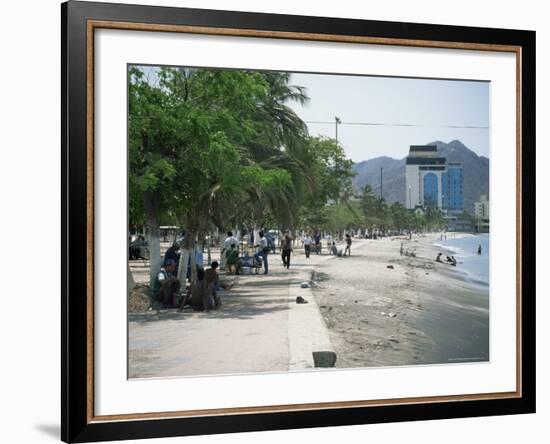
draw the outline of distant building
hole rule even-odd
[[[474,214],[476,218],[487,218],[487,220],[490,216],[490,209],[489,200],[488,200],[486,195],[482,195],[480,198],[480,201],[474,203]]]
[[[460,213],[464,210],[463,205],[464,198],[463,195],[463,171],[461,163],[449,162],[447,165],[447,170],[442,177],[442,193],[443,209],[448,211],[450,213]]]
[[[450,232],[470,232],[474,231],[474,228],[472,220],[470,217],[466,217],[460,214],[456,215],[445,216],[445,218],[447,225],[446,229]]]
[[[488,199],[486,195],[482,195],[479,201],[474,203],[474,214],[476,229],[476,231],[481,232],[488,232],[490,225],[490,204]]]
[[[415,209],[418,205],[427,208],[442,208],[443,204],[442,199],[442,178],[443,174],[446,170],[446,159],[438,156],[436,145],[427,145],[419,146],[410,146],[409,154],[406,159],[406,207],[409,209]]]
[[[454,162],[447,163],[447,158],[438,156],[437,147],[433,145],[410,146],[409,154],[406,159],[406,207],[412,210],[418,207],[427,208],[438,208],[450,213],[461,213],[463,209],[463,173],[462,164]]]

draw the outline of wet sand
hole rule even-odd
[[[458,267],[437,263],[434,259],[440,250],[431,244],[438,239],[438,235],[428,235],[421,237],[413,237],[412,241],[395,237],[376,240],[354,240],[351,257],[333,258],[317,265],[315,294],[338,358],[336,366],[341,368],[487,361],[489,357],[489,287],[470,282]],[[415,251],[416,257],[401,256],[399,251],[401,242],[406,250]]]

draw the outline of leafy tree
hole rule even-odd
[[[446,222],[440,209],[436,208],[430,208],[432,207],[426,209],[425,215],[426,223],[427,227],[433,229],[440,228],[446,225]]]
[[[156,274],[160,266],[159,220],[171,219],[186,227],[186,239],[182,264],[186,264],[188,255],[196,237],[203,235],[213,222],[219,226],[236,219],[243,209],[242,202],[247,202],[255,221],[267,216],[268,211],[275,219],[290,223],[294,213],[290,210],[299,203],[295,185],[307,177],[291,156],[302,144],[298,142],[305,138],[305,125],[285,103],[289,100],[307,101],[303,88],[288,86],[289,74],[237,71],[163,68],[146,76],[144,68],[131,67],[129,71],[129,112],[130,216],[133,221],[144,219],[148,226],[151,256],[151,280]]]
[[[391,222],[392,227],[401,232],[406,229],[411,229],[413,224],[413,220],[412,213],[408,210],[399,202],[394,202],[389,208],[392,224]]]

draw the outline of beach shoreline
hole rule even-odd
[[[433,244],[441,238],[439,233],[408,237],[401,236],[371,240],[354,240],[351,257],[335,258],[318,265],[316,274],[315,296],[330,334],[330,338],[338,356],[337,367],[343,368],[427,364],[446,364],[456,362],[484,362],[489,360],[489,286],[470,279],[457,267],[434,261],[441,248]],[[405,251],[414,252],[415,257],[400,255],[401,242]],[[457,232],[457,236],[469,235]]]

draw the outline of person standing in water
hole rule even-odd
[[[481,255],[482,253],[482,248],[481,244],[479,244],[477,252],[478,255]]]

